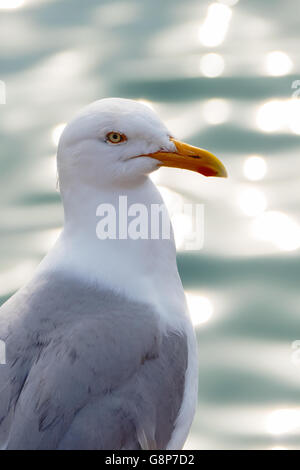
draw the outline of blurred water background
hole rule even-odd
[[[185,214],[174,213],[179,267],[198,334],[200,368],[198,412],[186,447],[192,449],[300,449],[300,290],[300,192],[300,100],[296,97],[300,86],[299,26],[300,6],[299,0],[226,0],[222,1],[188,0],[0,0],[0,78],[6,85],[6,104],[0,105],[0,186],[1,190],[0,265],[0,291],[1,303],[29,279],[38,263],[54,242],[62,226],[62,208],[56,186],[55,152],[58,139],[65,122],[84,105],[102,97],[117,96],[144,100],[160,114],[176,137],[213,151],[225,162],[230,178],[224,181],[209,179],[187,172],[164,169],[154,175],[170,206],[176,201],[204,203],[205,207],[205,241],[203,250],[196,252],[183,251],[181,243],[191,226]],[[3,83],[0,89],[4,101]]]

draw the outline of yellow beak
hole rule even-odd
[[[159,151],[155,153],[147,155],[160,161],[162,166],[179,168],[194,171],[208,177],[227,177],[227,172],[221,161],[211,153],[206,150],[185,144],[172,138],[170,139],[174,144],[177,151],[171,152]]]

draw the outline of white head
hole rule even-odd
[[[184,307],[184,298],[176,264],[176,251],[172,235],[169,239],[135,238],[118,236],[99,240],[95,233],[99,217],[97,209],[100,204],[107,203],[115,208],[117,222],[128,211],[118,206],[119,195],[126,195],[129,207],[138,202],[148,209],[154,204],[161,204],[161,197],[147,175],[161,166],[185,168],[209,176],[226,176],[226,170],[218,159],[208,152],[174,140],[165,126],[154,112],[144,104],[130,100],[113,98],[100,100],[86,107],[64,130],[58,147],[58,165],[60,185],[65,211],[65,221],[64,230],[58,242],[54,254],[44,266],[56,269],[59,264],[64,269],[87,280],[91,279],[122,291],[131,297],[155,304],[155,308],[167,316],[172,312],[172,318],[182,314]],[[160,295],[162,284],[172,296]]]
[[[82,110],[66,127],[61,137],[58,150],[58,167],[61,191],[75,187],[80,183],[97,188],[120,188],[137,184],[147,175],[162,165],[190,169],[209,176],[225,176],[226,172],[220,161],[207,151],[186,145],[174,140],[165,126],[153,110],[144,104],[131,100],[115,98],[110,98],[97,101]]]

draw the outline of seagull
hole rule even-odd
[[[178,273],[173,235],[168,238],[130,237],[125,234],[106,238],[97,236],[98,208],[103,204],[114,208],[120,218],[125,216],[119,207],[119,197],[126,197],[128,208],[138,203],[150,211],[153,204],[163,205],[162,197],[149,175],[162,166],[192,170],[206,176],[226,177],[226,171],[222,163],[211,153],[175,140],[155,112],[142,102],[116,98],[106,98],[86,106],[64,129],[58,146],[57,161],[60,191],[64,208],[64,228],[56,243],[39,265],[31,280],[0,308],[0,338],[6,346],[6,365],[0,365],[0,448],[7,450],[177,450],[182,448],[187,438],[196,409],[198,379],[196,338],[187,309],[183,287]]]

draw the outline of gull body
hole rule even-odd
[[[114,98],[101,100],[87,107],[71,121],[62,134],[58,149],[59,182],[65,216],[64,228],[56,244],[40,264],[32,280],[0,308],[0,337],[7,346],[7,364],[0,367],[0,447],[12,449],[181,449],[186,439],[196,410],[198,374],[197,367],[197,345],[176,263],[176,251],[173,236],[168,239],[98,239],[96,233],[98,204],[109,204],[118,210],[118,197],[126,195],[128,204],[142,204],[151,212],[151,205],[163,203],[159,192],[148,175],[162,165],[186,168],[212,176],[225,176],[225,171],[220,162],[210,153],[176,142],[156,114],[143,104],[128,100]]]

